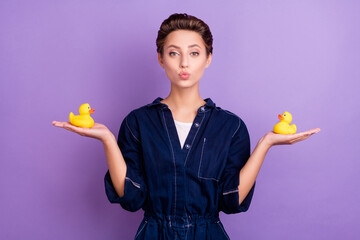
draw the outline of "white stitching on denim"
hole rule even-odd
[[[198,177],[204,179],[209,180],[213,180],[217,182],[220,181],[214,178],[208,178],[200,176],[200,170],[202,165],[202,161],[203,151],[206,140],[206,138],[204,138],[202,149],[201,154],[199,166],[198,173]]]
[[[140,189],[140,184],[135,182],[128,177],[125,178],[125,179],[130,181],[134,186]]]
[[[208,178],[199,176],[199,178],[201,178],[207,180],[212,180],[217,182],[220,180],[213,178]]]
[[[238,118],[239,122],[238,128],[237,128],[232,136],[233,137],[240,127],[241,124],[240,117],[233,113],[227,110],[223,109],[222,109],[224,112],[230,115],[232,115]]]
[[[232,193],[239,192],[239,189],[234,190],[228,191],[223,193],[223,195],[231,194]]]
[[[173,159],[175,172],[175,180],[174,184],[175,188],[174,186],[175,197],[174,212],[174,216],[176,216],[176,201],[177,197],[176,184],[176,165],[174,153],[173,148],[169,134],[165,118],[163,109],[161,109],[163,116],[165,126],[169,140],[171,147]],[[176,219],[174,221],[176,226]]]
[[[140,142],[135,136],[131,130],[129,126],[127,121],[127,117],[126,116],[125,121],[127,126],[130,132],[135,139],[136,140],[139,142]]]
[[[230,239],[223,228],[220,223],[220,221],[217,221],[217,223],[223,232],[224,234],[227,238],[227,239],[231,240]]]
[[[195,139],[200,128],[197,128],[197,130],[195,134],[191,144],[190,149],[188,149],[188,153],[187,154],[184,162],[184,166],[186,165],[187,159],[190,152],[190,150],[193,145]],[[203,121],[205,118],[205,112],[203,116],[203,117],[200,123],[200,126],[203,126],[201,125]]]
[[[225,109],[221,109],[221,110],[230,115],[232,115],[238,117],[237,115]]]
[[[136,239],[142,231],[147,224],[147,223],[146,219],[145,222],[143,226],[136,235],[135,238]]]
[[[203,139],[203,144],[201,153],[199,166],[198,173],[198,177],[200,177],[200,171],[202,160],[203,150],[206,140],[206,138]]]
[[[239,122],[239,124],[237,128],[232,136],[233,137],[240,127],[241,122],[240,119],[241,118],[238,118]]]

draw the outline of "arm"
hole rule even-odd
[[[239,180],[240,178],[239,183],[240,183],[238,187],[239,191],[239,203],[240,205],[247,195],[254,183],[262,165],[266,155],[270,147],[264,143],[264,139],[262,138],[261,138],[247,162],[241,170],[240,173]]]
[[[117,143],[113,135],[105,141],[103,141],[109,169],[106,173],[104,179],[106,195],[111,203],[118,203],[126,210],[133,212],[143,207],[147,198],[147,186],[144,172],[143,171],[143,158],[139,128],[135,113],[133,110],[123,120],[120,127]]]
[[[124,189],[126,170],[127,170],[125,161],[117,144],[116,140],[114,136],[108,128],[104,125],[99,123],[95,123],[92,128],[84,128],[78,127],[73,125],[68,122],[53,121],[52,124],[57,127],[60,127],[65,129],[76,133],[82,136],[89,137],[102,141],[104,147],[110,174],[114,185],[115,190],[120,197],[124,195]]]
[[[286,135],[276,134],[272,132],[268,133],[260,139],[255,148],[253,152],[244,166],[241,170],[239,176],[239,183],[240,183],[238,187],[239,191],[239,203],[240,205],[247,195],[254,184],[263,162],[268,151],[272,146],[276,145],[293,144],[299,141],[305,140],[313,134],[318,132],[321,130],[318,128],[295,134]]]
[[[147,194],[147,189],[142,170],[142,161],[141,144],[139,140],[139,135],[135,115],[131,111],[124,119],[120,127],[118,141],[105,125],[95,122],[92,128],[83,128],[74,126],[67,122],[63,122],[53,121],[52,124],[57,127],[61,127],[68,130],[80,134],[78,135],[94,138],[100,140],[103,144],[109,169],[106,173],[104,179],[106,195],[111,203],[119,203],[125,209],[129,211],[135,211],[142,207],[145,202]]]
[[[110,135],[102,141],[104,148],[108,166],[111,177],[112,182],[116,191],[120,198],[124,195],[124,189],[126,173],[127,167],[116,140],[113,134],[111,132]]]

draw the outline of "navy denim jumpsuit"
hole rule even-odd
[[[255,183],[243,202],[239,205],[238,187],[239,183],[239,172],[250,156],[250,143],[249,136],[245,123],[235,114],[219,107],[209,98],[205,99],[206,103],[199,108],[183,147],[181,147],[173,117],[171,111],[166,104],[159,102],[163,99],[159,96],[151,103],[133,110],[125,117],[120,127],[118,139],[118,144],[127,165],[127,170],[123,197],[119,197],[114,188],[108,170],[105,176],[105,188],[107,197],[111,203],[118,203],[126,210],[134,212],[141,208],[146,212],[134,239],[158,240],[162,239],[213,240],[229,239],[219,218],[219,211],[229,214],[243,212],[248,210],[254,191]]]

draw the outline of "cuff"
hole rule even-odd
[[[239,204],[239,188],[238,190],[239,182],[239,173],[240,172],[236,171],[234,172],[228,172],[225,174],[226,178],[224,178],[222,185],[221,199],[220,206],[220,210],[227,214],[229,214],[243,212],[247,211],[250,205],[253,195],[256,182],[255,180],[254,184],[245,198],[242,202],[243,203]]]
[[[117,193],[113,185],[110,175],[109,170],[108,170],[104,178],[105,186],[105,190],[108,200],[112,203],[119,203],[124,209],[129,211],[134,212],[140,209],[143,205],[145,201],[145,189],[143,186],[127,177],[126,178],[125,180],[124,193],[123,197],[120,197]]]

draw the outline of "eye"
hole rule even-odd
[[[283,115],[286,116],[286,114]]]
[[[198,56],[199,54],[199,52],[191,52],[191,55]]]
[[[174,56],[178,54],[177,52],[170,52],[169,54],[170,56]]]

